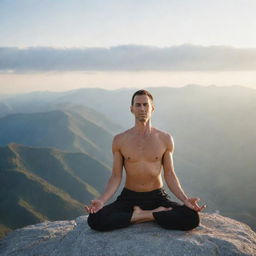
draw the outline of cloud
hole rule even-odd
[[[220,46],[209,46],[209,47],[190,45],[183,45],[163,48],[147,46],[133,45],[122,45],[109,48],[63,48],[41,47],[18,48],[14,47],[0,47],[0,72],[11,72],[18,73],[56,71],[148,71],[227,71],[256,70],[256,48],[236,48]]]

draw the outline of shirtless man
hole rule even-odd
[[[88,221],[89,226],[93,229],[101,231],[111,230],[128,226],[133,223],[137,223],[149,221],[154,221],[164,228],[170,229],[189,230],[194,228],[199,225],[199,217],[198,212],[204,209],[205,205],[200,207],[197,203],[200,198],[189,198],[184,192],[174,171],[172,154],[174,150],[174,144],[172,136],[151,126],[151,115],[154,110],[153,97],[147,90],[140,90],[135,92],[132,98],[130,110],[135,115],[135,126],[132,128],[114,137],[112,145],[113,159],[113,165],[112,174],[107,184],[105,192],[97,199],[93,200],[91,205],[84,207],[89,214]],[[126,182],[122,192],[118,197],[116,201],[108,205],[104,206],[107,201],[115,194],[121,182],[123,167],[125,168],[126,174]],[[162,165],[164,172],[164,178],[171,192],[180,200],[185,204],[182,205],[170,200],[163,188],[163,183],[161,175]]]

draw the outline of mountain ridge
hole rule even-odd
[[[110,175],[110,170],[103,165],[87,155],[83,153],[73,153],[63,152],[57,149],[28,147],[23,145],[14,144],[10,144],[5,147],[0,147],[0,224],[4,230],[9,230],[46,220],[54,220],[72,218],[81,215],[84,211],[84,204],[88,202],[103,192],[105,183]]]
[[[111,155],[109,151],[111,147],[112,135],[108,131],[92,122],[87,120],[81,115],[68,112],[69,111],[53,110],[55,111],[30,113],[21,113],[9,115],[0,118],[0,145],[5,145],[12,142],[33,146],[52,147],[71,152],[82,152],[90,154],[93,158],[101,159],[102,163],[109,165],[111,162]]]

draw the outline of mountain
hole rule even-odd
[[[106,120],[108,124],[112,119],[112,125],[116,126],[115,121],[123,116],[129,109],[129,105],[131,90],[118,90],[112,91],[96,88],[88,88],[86,89],[81,89],[64,92],[35,92],[23,94],[18,94],[0,99],[0,105],[5,106],[0,109],[0,117],[17,113],[24,113],[47,112],[55,110],[67,110],[67,109],[79,106],[79,108],[85,107],[84,108],[83,112],[92,114],[98,121],[103,117],[102,124],[104,125]],[[115,129],[120,130],[120,126],[124,127],[121,122],[112,132],[116,133]],[[114,117],[117,115],[118,118]]]
[[[256,90],[237,86],[225,87],[189,85],[181,88],[171,88],[165,87],[146,88],[154,95],[155,110],[152,116],[152,125],[168,132],[173,136],[175,145],[174,158],[175,170],[186,192],[192,196],[198,196],[207,204],[207,211],[217,211],[224,215],[234,218],[249,224],[252,228],[256,229],[256,208],[253,196],[256,192],[255,184],[256,176],[255,168],[256,164],[255,154],[256,150],[256,131],[255,127],[256,113]],[[50,100],[49,95],[42,96],[48,99],[48,103],[44,105],[44,112],[51,107],[65,106],[69,107],[77,105],[81,108],[83,107],[93,109],[111,122],[123,127],[123,130],[132,126],[134,121],[129,109],[131,97],[136,89],[111,91],[95,88],[75,90],[55,95]],[[20,110],[33,110],[32,103],[40,99],[36,94],[26,103],[26,95],[22,95],[23,101],[19,104]],[[10,107],[14,107],[18,96],[13,100],[5,98],[2,102]],[[109,132],[110,128],[104,127],[105,120],[99,125]],[[117,127],[116,131],[122,130]]]
[[[1,94],[0,97],[0,118],[8,115],[20,113],[28,113],[47,112],[59,110],[59,111],[72,112],[79,114],[84,118],[107,130],[109,133],[114,134],[123,129],[122,126],[110,121],[109,114],[108,112],[108,117],[100,112],[95,110],[98,108],[90,108],[89,104],[85,104],[85,101],[89,99],[87,97],[80,100],[81,104],[79,104],[79,101],[71,101],[67,98],[68,99],[66,102],[64,95],[69,95],[70,93],[72,98],[73,91],[69,92],[36,92],[24,94],[19,94],[11,96],[12,95],[6,96],[1,99]]]
[[[31,92],[31,93],[8,95],[6,95],[2,97],[0,95],[0,104],[6,108],[0,108],[0,117],[2,117],[6,115],[17,113],[22,113],[41,112],[50,111],[49,106],[58,98],[67,93],[65,92]]]
[[[51,109],[54,110],[58,110],[70,113],[70,114],[79,116],[106,130],[111,134],[114,135],[124,129],[120,124],[117,124],[109,119],[107,116],[102,114],[102,113],[95,110],[87,106],[81,105],[80,105],[76,103],[62,102],[64,103],[56,103],[52,105]]]
[[[82,109],[77,107],[70,110],[62,111],[59,110],[47,112],[15,114],[5,116],[0,119],[0,145],[3,146],[13,142],[26,145],[44,147],[52,147],[71,152],[84,152],[97,159],[106,165],[110,165],[112,156],[111,152],[112,134],[105,129],[95,123],[95,118],[92,112],[86,112]],[[105,125],[109,125],[109,129],[111,129],[110,123]],[[86,119],[89,114],[92,116]]]
[[[16,144],[10,144],[5,147],[0,147],[0,229],[3,234],[10,230],[47,220],[51,220],[68,219],[76,217],[84,213],[84,203],[88,203],[94,198],[103,192],[106,182],[110,175],[110,170],[103,165],[86,154],[80,153],[68,153],[56,149],[46,148],[37,148],[24,146]]]

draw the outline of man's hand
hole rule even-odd
[[[95,213],[99,211],[99,210],[103,208],[104,204],[101,200],[96,199],[91,201],[91,205],[87,206],[89,205],[85,205],[85,209],[87,212],[88,213]]]
[[[200,207],[197,203],[200,199],[198,198],[189,198],[185,200],[184,203],[186,206],[198,212],[199,212],[206,208],[206,205],[204,205]]]

